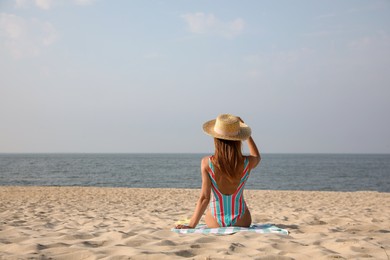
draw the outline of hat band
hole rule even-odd
[[[225,131],[221,129],[214,127],[214,130],[217,134],[225,136],[235,136],[239,134],[239,131],[231,132]]]

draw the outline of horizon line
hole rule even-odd
[[[29,154],[209,154],[213,152],[0,152],[0,155],[8,155]],[[291,154],[304,155],[314,154],[323,155],[351,155],[390,155],[390,152],[261,152],[261,154],[283,154],[287,155]],[[245,155],[248,153],[244,153]]]

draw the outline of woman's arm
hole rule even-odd
[[[247,141],[249,149],[250,157],[249,156],[250,164],[250,168],[252,169],[256,167],[260,162],[261,160],[261,156],[259,151],[252,137],[249,137]]]
[[[202,185],[201,192],[195,209],[190,221],[191,222],[187,225],[178,225],[175,227],[181,229],[186,228],[194,228],[199,222],[208,205],[210,200],[211,188],[211,182],[208,176],[207,169],[208,171],[208,157],[204,157],[206,158],[203,158],[201,163]]]
[[[251,135],[247,140],[248,145],[249,149],[250,156],[248,157],[249,159],[250,168],[252,169],[256,167],[260,162],[261,160],[261,156],[256,144],[253,139]],[[245,122],[239,117],[239,120],[243,123]]]

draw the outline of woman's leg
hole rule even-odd
[[[249,227],[251,225],[252,221],[251,214],[248,208],[246,208],[244,215],[240,217],[237,221],[233,226],[245,227]],[[217,221],[213,216],[211,213],[210,209],[207,209],[205,217],[205,221],[208,228],[216,228],[220,227],[219,223]]]
[[[208,228],[215,228],[220,227],[220,226],[217,221],[212,215],[210,209],[207,209],[205,217],[205,221]]]
[[[245,227],[249,227],[251,225],[252,221],[251,214],[248,208],[246,208],[244,215],[238,219],[236,223],[235,222],[234,226]]]

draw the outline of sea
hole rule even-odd
[[[143,188],[183,188],[200,189],[201,185],[200,163],[201,159],[206,154],[0,154],[0,186],[75,186],[116,187]],[[367,191],[390,192],[390,154],[262,154],[261,164],[251,172],[250,178],[246,185],[246,189],[263,190],[294,190],[317,191]]]

